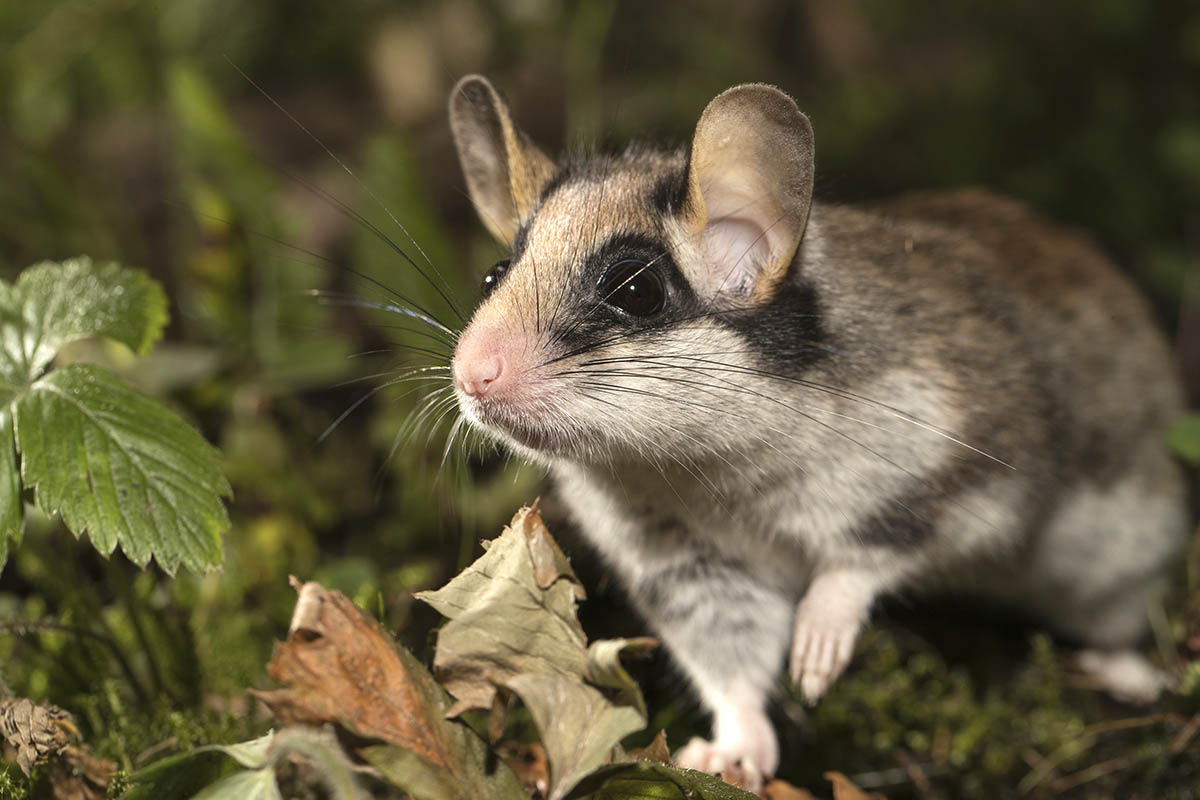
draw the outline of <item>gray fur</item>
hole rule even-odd
[[[1020,204],[979,191],[915,195],[868,211],[813,203],[787,271],[753,293],[724,294],[707,279],[701,220],[690,218],[687,165],[681,154],[640,149],[562,173],[549,183],[519,235],[521,250],[501,288],[481,306],[463,338],[486,330],[523,331],[537,356],[520,375],[523,409],[459,399],[468,418],[524,455],[548,466],[582,530],[618,575],[715,714],[720,755],[771,772],[774,742],[763,742],[761,707],[789,648],[796,611],[812,581],[827,576],[816,619],[797,619],[796,632],[822,642],[821,619],[843,620],[835,634],[850,644],[874,597],[948,589],[975,591],[1035,613],[1052,628],[1090,646],[1114,650],[1132,647],[1145,632],[1147,604],[1155,600],[1187,529],[1184,479],[1161,443],[1162,432],[1182,407],[1166,344],[1143,301],[1114,266],[1083,237],[1043,222]],[[611,236],[632,232],[655,240],[689,286],[672,299],[714,312],[607,341],[598,333],[592,350],[573,354],[555,336],[598,312],[586,256]],[[829,674],[812,684],[817,695],[842,667],[831,656],[793,651],[794,672],[830,659]],[[714,766],[711,750],[689,748],[685,762]],[[520,426],[538,427],[546,434],[531,438]]]

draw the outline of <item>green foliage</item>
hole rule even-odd
[[[1175,454],[1193,467],[1200,468],[1200,414],[1193,413],[1184,416],[1175,423],[1168,432],[1167,437],[1168,443]]]
[[[160,336],[167,319],[166,300],[160,286],[143,274],[114,264],[95,266],[85,257],[58,264],[42,263],[30,268],[12,285],[0,284],[0,331],[4,345],[0,359],[0,451],[9,454],[0,458],[0,544],[20,535],[22,523],[22,487],[32,490],[42,510],[59,515],[78,537],[86,531],[95,548],[107,556],[118,544],[133,563],[144,566],[152,556],[170,574],[182,563],[197,572],[221,563],[220,535],[229,525],[221,497],[231,491],[218,466],[218,454],[195,431],[161,403],[125,385],[110,373],[94,365],[73,364],[46,372],[61,347],[79,338],[100,336],[120,342],[136,353],[145,353]],[[0,566],[8,553],[0,546]]]

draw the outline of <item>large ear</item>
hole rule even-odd
[[[473,204],[488,230],[506,246],[511,246],[518,230],[535,208],[542,192],[556,173],[555,164],[514,124],[508,104],[486,78],[475,74],[461,79],[451,92],[449,103],[449,116],[452,133]]]
[[[712,100],[702,114],[694,134],[688,166],[687,200],[682,207],[683,222],[689,233],[697,237],[706,262],[699,271],[702,292],[730,296],[737,302],[761,302],[770,296],[786,272],[803,237],[812,200],[814,165],[813,133],[808,118],[800,112],[794,101],[780,90],[764,84],[746,84],[729,89]]]

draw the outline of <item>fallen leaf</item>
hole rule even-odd
[[[777,779],[773,779],[766,784],[763,791],[766,800],[818,800],[816,796],[804,789],[794,786],[788,782]]]
[[[493,759],[484,741],[463,723],[446,719],[450,700],[422,665],[344,595],[313,583],[302,584],[292,579],[299,593],[288,640],[277,645],[267,673],[287,688],[256,693],[285,724],[321,725],[334,723],[363,738],[381,740],[384,744],[362,746],[357,752],[396,785],[418,800],[459,800],[463,798],[527,798],[509,767]]]
[[[416,595],[450,619],[439,632],[434,663],[436,675],[458,700],[449,713],[494,708],[500,686],[519,696],[536,723],[549,761],[549,797],[558,800],[593,769],[609,762],[621,738],[646,726],[646,711],[639,687],[621,664],[621,655],[640,655],[657,645],[654,639],[604,640],[588,645],[576,616],[576,604],[584,595],[577,579],[535,508],[521,509],[498,538],[486,544],[485,554],[441,589]]]
[[[61,754],[72,741],[77,732],[71,720],[70,714],[62,709],[51,705],[36,705],[26,698],[16,698],[0,702],[0,735],[16,752],[16,762],[27,777],[35,765],[53,756]]]
[[[655,763],[672,764],[671,754],[669,749],[665,730],[660,730],[648,746],[641,748],[636,748],[628,752],[629,758],[635,761],[646,761]]]
[[[116,769],[116,763],[93,756],[87,746],[77,742],[78,732],[67,711],[52,705],[36,705],[26,698],[14,698],[0,701],[0,738],[6,750],[12,752],[19,767],[28,777],[35,765],[53,760],[49,773],[49,784],[54,800],[104,800]]]
[[[848,778],[840,772],[832,771],[824,773],[824,778],[833,784],[834,800],[886,800],[885,796],[879,793],[868,793],[859,788]]]
[[[545,750],[540,743],[534,742],[517,747],[515,753],[505,760],[519,780],[526,791],[531,795],[545,796],[549,788],[549,767]]]
[[[413,672],[424,671],[407,652],[397,648],[391,637],[346,596],[311,582],[297,586],[299,595],[288,640],[277,644],[267,673],[286,689],[256,692],[283,724],[319,725],[335,721],[363,738],[380,739],[415,752],[434,765],[448,767],[447,745],[436,736],[433,722],[436,688],[421,686]]]
[[[581,779],[593,770],[609,761],[612,748],[625,736],[642,729],[646,723],[645,714],[634,707],[614,705],[598,690],[575,678],[549,672],[521,675],[509,680],[506,685],[522,698],[538,728],[550,762],[550,799],[559,800]]]
[[[519,675],[534,673],[556,673],[568,676],[582,675],[587,667],[586,638],[576,616],[576,602],[584,597],[581,585],[542,522],[536,508],[521,509],[498,538],[486,544],[486,553],[442,588],[415,594],[450,620],[439,630],[433,670],[442,684],[458,701],[449,712],[453,717],[467,710],[491,708],[497,689]]]

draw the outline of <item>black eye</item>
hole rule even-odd
[[[642,261],[634,260],[622,260],[609,268],[599,282],[598,290],[603,301],[633,316],[646,317],[657,313],[665,307],[666,291],[662,277],[653,267]]]
[[[503,279],[506,274],[511,263],[511,259],[504,259],[490,268],[483,278],[481,287],[482,295],[485,298],[491,294]]]

